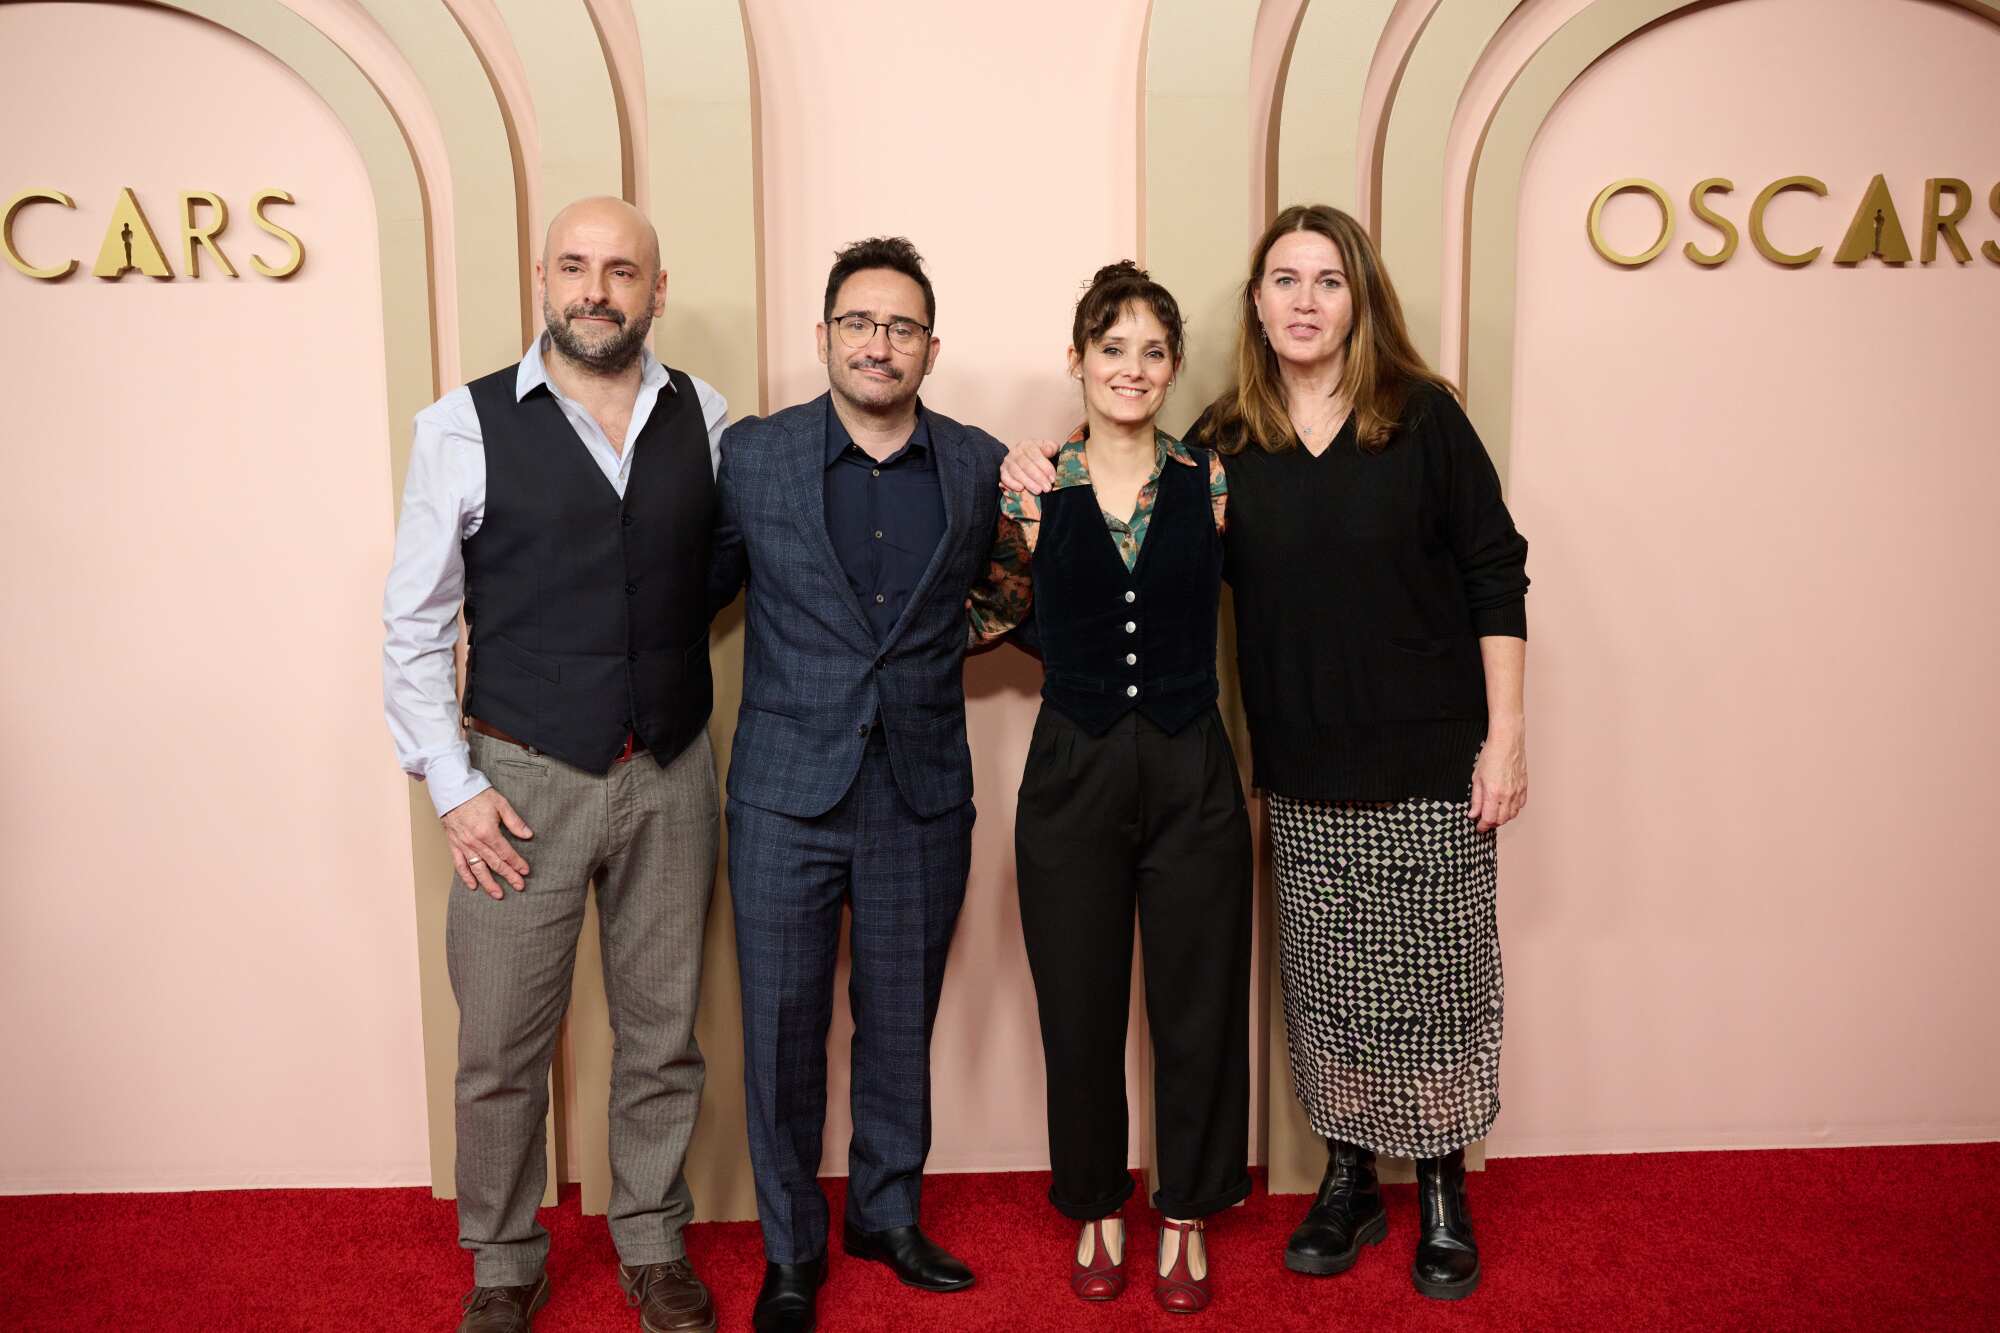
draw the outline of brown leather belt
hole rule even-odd
[[[467,717],[466,724],[469,729],[494,739],[520,747],[532,755],[539,755],[541,751],[508,733],[477,718]],[[647,747],[637,740],[635,733],[628,732],[623,750],[611,761],[615,764],[624,762],[638,755],[646,753]]]

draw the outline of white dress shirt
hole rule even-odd
[[[492,785],[471,763],[461,727],[454,654],[464,587],[462,544],[483,522],[486,494],[486,462],[479,420],[468,388],[463,385],[417,414],[393,561],[386,585],[383,614],[386,633],[383,661],[385,713],[403,771],[424,782],[440,816]],[[587,452],[622,498],[625,492],[637,441],[662,391],[676,392],[667,370],[648,349],[642,351],[642,379],[622,450],[614,449],[594,416],[560,391],[545,370],[546,334],[531,346],[517,367],[515,400],[545,384]],[[713,469],[728,416],[726,400],[703,380],[691,377],[706,428]]]

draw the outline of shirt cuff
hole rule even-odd
[[[468,757],[463,752],[436,756],[427,767],[425,783],[436,812],[441,817],[493,785],[482,773],[471,767]]]
[[[1513,637],[1526,640],[1527,633],[1524,598],[1500,606],[1476,609],[1471,612],[1471,621],[1474,634],[1479,637]]]

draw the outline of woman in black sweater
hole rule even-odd
[[[1417,1159],[1422,1225],[1411,1278],[1425,1296],[1459,1299],[1477,1287],[1480,1263],[1465,1206],[1463,1146],[1487,1134],[1495,1117],[1503,999],[1496,914],[1495,829],[1520,813],[1527,792],[1523,715],[1525,542],[1513,528],[1490,460],[1448,385],[1417,354],[1372,240],[1354,219],[1332,208],[1296,206],[1281,212],[1255,246],[1241,305],[1235,380],[1188,434],[1225,457],[1229,498],[1225,570],[1234,591],[1240,674],[1257,786],[1267,792],[1280,923],[1280,967],[1295,1090],[1330,1152],[1324,1181],[1284,1257],[1295,1272],[1338,1274],[1387,1232],[1373,1165],[1376,1152]],[[1049,473],[1042,444],[1017,445],[1002,479],[1038,492]]]

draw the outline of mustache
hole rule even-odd
[[[596,305],[589,303],[575,303],[565,308],[564,313],[565,320],[573,320],[579,318],[596,318],[609,320],[622,327],[626,321],[623,313],[613,307]]]
[[[852,358],[848,363],[850,369],[861,370],[873,370],[887,375],[896,380],[904,378],[904,373],[892,363],[867,357]]]

